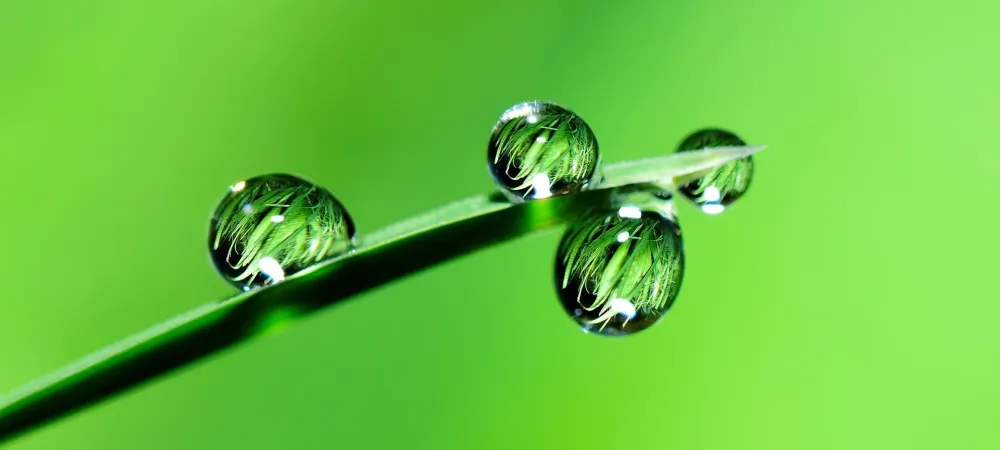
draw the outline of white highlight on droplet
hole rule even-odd
[[[546,173],[538,173],[532,179],[532,185],[534,189],[535,195],[534,197],[538,199],[547,198],[551,196],[552,194],[550,189],[551,187],[550,181]]]
[[[619,243],[623,243],[627,240],[628,240],[630,236],[629,232],[625,231],[621,231],[617,236],[617,240]]]
[[[621,206],[618,212],[618,215],[623,218],[635,219],[639,219],[642,217],[642,213],[641,209],[635,206]]]
[[[711,215],[715,215],[723,212],[726,207],[722,205],[717,203],[710,203],[701,206],[702,211],[706,213]]]
[[[271,217],[271,221],[275,223],[279,223],[283,222],[285,218],[284,217],[283,215],[275,215]]]
[[[534,123],[538,121],[538,117],[536,114],[536,104],[533,102],[526,102],[514,106],[505,111],[501,116],[500,122],[506,122],[518,118],[525,118],[530,123]]]
[[[710,186],[705,189],[703,196],[704,200],[708,202],[719,202],[721,199],[721,193],[717,187],[713,186]]]
[[[254,212],[254,210],[253,206],[249,203],[245,203],[241,208],[242,212],[246,214],[250,214]]]
[[[242,190],[246,187],[246,182],[244,181],[240,181],[230,187],[231,192],[238,192]]]
[[[258,267],[261,272],[270,278],[275,282],[282,282],[285,278],[285,274],[281,266],[275,258],[271,257],[263,257],[258,263]]]
[[[541,143],[545,143],[547,142],[547,138],[544,136],[539,136],[536,138],[536,142]]]
[[[623,314],[630,320],[634,318],[636,314],[635,308],[633,304],[627,300],[619,298],[610,300],[609,305],[611,312],[615,314]]]

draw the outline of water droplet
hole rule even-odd
[[[699,178],[691,181],[679,187],[679,192],[684,196],[699,206],[703,212],[710,214],[718,214],[722,212],[730,205],[745,194],[748,189],[754,170],[754,163],[751,155],[710,171]],[[744,141],[736,135],[728,131],[720,129],[702,129],[691,134],[682,141],[678,148],[678,152],[689,151],[707,148],[747,145]]]
[[[574,112],[553,103],[533,101],[516,105],[506,110],[493,129],[488,146],[488,161],[491,174],[508,198],[513,201],[544,198],[577,192],[601,180],[600,165],[601,161],[596,138],[589,126]]]
[[[672,200],[654,199],[637,206],[607,211],[599,211],[571,225],[563,237],[558,250],[556,265],[556,286],[564,309],[585,331],[617,336],[632,334],[647,328],[656,323],[670,307],[678,294],[683,276],[684,263],[683,246],[680,228],[673,214]],[[629,213],[621,214],[622,209]]]
[[[245,290],[279,282],[315,263],[348,251],[351,247],[355,229],[353,222],[343,205],[328,191],[320,186],[292,175],[270,174],[249,179],[233,184],[214,212],[209,233],[209,249],[215,267],[223,277],[236,286]]]

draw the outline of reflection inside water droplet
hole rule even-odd
[[[280,174],[273,174],[253,178],[233,184],[213,214],[209,237],[209,250],[216,268],[220,274],[232,284],[244,290],[279,282],[311,265],[349,250],[355,230],[353,222],[343,205],[324,188],[295,176]]]
[[[574,112],[553,103],[533,101],[516,105],[506,110],[492,131],[488,146],[488,162],[491,174],[508,199],[514,201],[523,201],[527,199],[540,199],[581,191],[600,180],[600,156],[596,138],[588,125]]]
[[[673,212],[672,200],[655,197],[651,194],[639,194],[648,200],[607,211],[598,211],[571,225],[564,234],[557,253],[555,280],[561,302],[565,310],[585,331],[608,335],[627,335],[643,330],[656,323],[671,306],[679,291],[683,275],[684,263],[683,246],[680,229]],[[625,195],[625,199],[639,197]]]
[[[745,194],[753,177],[754,167],[754,161],[752,155],[741,159],[733,161],[706,173],[700,177],[679,186],[678,191],[686,198],[698,205],[702,211],[708,214],[719,214]],[[693,151],[708,148],[735,146],[743,146],[747,144],[740,138],[731,132],[720,129],[703,129],[695,132],[686,137],[678,146],[677,152]]]

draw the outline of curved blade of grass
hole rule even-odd
[[[61,370],[38,379],[0,402],[0,443],[4,442],[81,408],[88,406],[255,336],[280,328],[323,308],[423,269],[484,247],[573,220],[609,199],[611,188],[632,184],[669,181],[702,172],[746,156],[764,148],[764,146],[715,148],[611,165],[604,168],[605,180],[597,190],[516,204],[508,203],[499,193],[470,198],[394,225],[363,238],[355,252],[317,264],[288,278],[283,282],[202,306],[112,345]]]

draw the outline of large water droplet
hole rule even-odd
[[[513,201],[522,201],[526,199],[537,199],[577,192],[601,180],[600,166],[601,160],[596,137],[585,121],[572,111],[553,103],[533,101],[516,105],[506,110],[493,129],[488,146],[488,161],[491,174],[506,196]]]
[[[748,189],[754,170],[753,156],[748,156],[719,167],[679,187],[679,192],[697,205],[705,212],[711,214],[717,214],[722,212],[730,205],[745,194]],[[678,152],[697,150],[707,148],[735,146],[745,146],[745,142],[732,132],[720,129],[704,129],[692,133],[682,141],[678,147]]]
[[[570,226],[559,245],[556,264],[556,286],[564,309],[585,331],[608,335],[629,335],[647,328],[656,323],[672,305],[679,291],[684,272],[684,255],[680,228],[673,214],[673,206],[670,200],[659,200],[658,204],[653,202],[641,203],[624,203],[617,210],[596,212]]]
[[[241,181],[231,186],[213,214],[209,235],[209,250],[216,269],[227,281],[244,290],[278,282],[315,263],[345,252],[351,248],[355,229],[353,222],[343,205],[326,189],[303,179],[287,174],[270,174]]]

